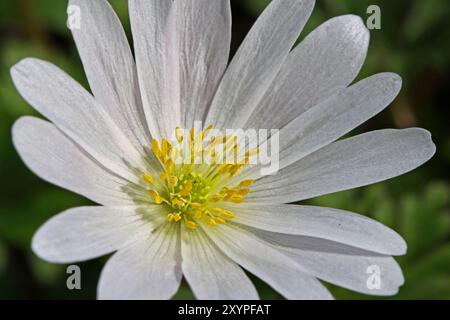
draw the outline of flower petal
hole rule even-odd
[[[294,259],[302,269],[309,274],[336,285],[355,291],[366,294],[381,296],[394,295],[398,292],[399,287],[403,285],[404,279],[401,269],[395,260],[389,256],[380,255],[340,244],[321,239],[272,233],[264,231],[255,230],[256,235],[277,246],[285,254],[290,258]]]
[[[139,153],[115,124],[112,119],[107,113],[84,88],[57,67],[47,62],[32,58],[26,58],[14,66],[11,71],[12,77],[19,92],[30,104],[51,121],[105,167],[132,181],[136,178],[130,166],[126,164],[127,160],[134,167],[144,167]]]
[[[227,205],[226,208],[236,213],[236,218],[232,221],[237,223],[268,231],[294,235],[299,235],[324,239],[352,246],[377,253],[389,255],[402,255],[406,253],[406,243],[396,232],[376,221],[354,213],[335,209],[309,206],[291,205],[258,205],[241,204],[237,205]]]
[[[157,139],[172,137],[174,128],[181,125],[180,104],[180,88],[179,55],[177,31],[176,11],[173,5],[173,1],[161,0],[129,0],[129,11],[134,42],[136,61],[144,111],[146,115],[148,126],[152,136]]]
[[[197,299],[224,300],[224,299],[239,300],[247,299],[252,300],[258,299],[258,294],[253,284],[240,267],[234,262],[222,254],[219,250],[206,236],[202,230],[197,230],[193,232],[183,229],[181,247],[183,260],[182,265],[183,273],[187,280]]]
[[[434,155],[436,149],[429,132],[423,129],[414,128],[401,130],[382,130],[371,132],[333,143],[303,159],[279,171],[276,175],[264,177],[256,181],[251,192],[246,199],[250,202],[267,203],[273,204],[294,202],[326,194],[359,187],[389,179],[413,170],[427,161]]]
[[[231,37],[231,9],[229,0],[193,0],[189,1],[181,0],[175,0],[178,22],[178,30],[180,45],[180,74],[182,119],[184,117],[184,128],[193,128],[195,119],[201,121],[217,89],[219,82],[228,63]]]
[[[348,86],[355,78],[363,65],[367,52],[370,35],[361,18],[353,15],[345,15],[328,20],[308,35],[290,54],[279,73],[267,91],[260,104],[253,112],[245,127],[254,128],[266,128],[279,129],[312,107]]]
[[[135,62],[126,36],[120,21],[114,11],[106,0],[95,0],[91,1],[77,0],[69,0],[69,6],[76,6],[80,9],[81,21],[80,28],[71,28],[92,92],[96,99],[108,112],[121,130],[134,142],[137,147],[148,145],[150,141],[150,137],[143,112]]]
[[[129,247],[119,250],[107,263],[102,271],[98,287],[98,298],[104,300],[118,300],[169,299],[175,294],[179,287],[182,276],[179,237],[179,228],[169,228],[167,224],[159,228],[142,240]]]
[[[291,299],[332,299],[331,295],[325,287],[315,278],[305,273],[298,267],[297,263],[282,253],[275,247],[251,233],[235,226],[227,225],[221,225],[220,228],[213,229],[205,228],[208,235],[215,244],[229,257],[246,269],[267,283],[286,298]]]
[[[285,167],[338,139],[380,112],[390,104],[397,95],[401,87],[401,79],[398,75],[390,73],[383,73],[367,78],[348,88],[320,104],[313,107],[284,127],[280,133],[280,169]]]
[[[401,87],[401,79],[398,75],[390,73],[381,73],[365,79],[343,90],[315,106],[310,108],[294,119],[279,132],[279,170],[307,156],[341,137],[380,112],[396,97]],[[259,179],[263,174],[262,169],[264,165],[260,164],[241,173],[233,180],[238,180],[246,178]],[[265,142],[259,140],[261,150],[268,150],[274,142],[270,139]]]
[[[30,169],[41,178],[49,182],[84,196],[98,203],[106,205],[128,205],[132,204],[130,197],[122,190],[128,182],[103,168],[77,146],[51,123],[32,117],[22,117],[13,126],[13,140],[15,147],[23,160]]]
[[[34,236],[32,242],[32,250],[41,258],[52,263],[69,263],[83,261],[102,256],[124,247],[137,239],[142,238],[154,228],[151,223],[137,207],[80,207],[68,210],[53,217],[40,227]],[[155,206],[157,208],[145,208],[146,212],[160,210]]]
[[[244,124],[251,112],[257,105],[281,68],[311,13],[314,5],[314,0],[273,0],[259,18],[249,33],[236,54],[226,72],[208,113],[205,123],[214,125],[219,128],[241,128],[240,123]]]

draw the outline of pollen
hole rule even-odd
[[[158,161],[160,166],[160,172],[143,173],[142,178],[148,190],[149,198],[154,204],[164,206],[169,213],[165,216],[167,223],[181,223],[188,230],[194,231],[203,226],[214,228],[226,224],[236,217],[235,213],[225,209],[227,203],[243,203],[246,197],[251,191],[254,180],[248,179],[236,184],[232,182],[233,178],[241,172],[248,164],[251,157],[258,155],[259,149],[244,152],[240,158],[239,154],[242,147],[238,143],[238,137],[231,135],[223,136],[219,135],[211,136],[213,126],[209,126],[203,131],[197,132],[192,128],[187,134],[180,128],[175,129],[173,146],[166,138],[160,141],[153,139],[151,145],[151,151]]]

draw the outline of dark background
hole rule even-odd
[[[395,229],[407,240],[409,247],[408,255],[398,259],[404,271],[406,283],[394,299],[450,299],[450,190],[449,179],[450,137],[448,133],[450,92],[449,87],[450,39],[450,2],[446,0],[317,0],[316,10],[301,37],[326,20],[337,15],[352,13],[368,19],[367,6],[375,4],[381,7],[382,30],[373,30],[368,57],[360,78],[384,71],[396,72],[402,76],[404,84],[401,94],[388,109],[359,128],[354,133],[390,127],[401,128],[416,126],[430,130],[438,149],[436,156],[420,169],[396,179],[368,187],[318,198],[307,203],[342,208],[370,216]],[[15,120],[22,115],[37,115],[22,99],[13,86],[9,73],[10,67],[24,57],[33,56],[48,60],[61,67],[87,87],[80,60],[66,25],[66,0],[0,0],[0,298],[74,299],[95,298],[96,284],[105,258],[80,264],[82,272],[82,290],[69,291],[66,287],[66,266],[49,264],[38,259],[30,250],[31,237],[38,227],[54,214],[70,207],[89,204],[87,200],[40,180],[24,166],[12,146],[10,130]],[[233,52],[235,50],[256,18],[269,1],[265,0],[233,0]],[[111,0],[111,4],[115,7],[129,35],[129,20],[127,16],[127,0]],[[329,286],[335,297],[341,299],[370,298],[343,289]],[[262,298],[279,298],[278,294],[256,279]],[[183,284],[176,298],[193,298],[189,288]]]

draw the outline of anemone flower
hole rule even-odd
[[[391,73],[381,73],[352,84],[364,62],[369,42],[369,32],[359,17],[348,15],[330,19],[312,32],[298,46],[294,45],[314,6],[314,0],[273,0],[258,19],[229,64],[231,13],[229,0],[129,0],[129,10],[134,46],[134,56],[118,18],[106,0],[71,0],[68,5],[78,9],[80,24],[72,30],[92,94],[54,65],[34,58],[24,59],[12,68],[12,77],[19,93],[49,121],[23,116],[13,127],[13,143],[27,166],[43,179],[90,199],[98,205],[70,209],[53,217],[38,230],[32,241],[32,248],[39,257],[52,263],[75,263],[114,253],[102,271],[98,287],[98,299],[167,299],[176,294],[183,276],[198,299],[258,299],[257,291],[244,270],[252,273],[288,299],[331,299],[331,295],[320,280],[362,293],[377,295],[394,295],[405,279],[393,256],[406,254],[406,243],[397,233],[377,222],[357,214],[336,209],[292,204],[301,200],[376,183],[411,171],[431,158],[436,150],[429,133],[423,129],[381,130],[339,139],[392,103],[401,88],[401,77]],[[276,172],[262,174],[263,163],[252,162],[269,140],[258,141],[256,149],[241,151],[249,144],[235,135],[221,135],[212,132],[226,129],[277,128],[279,163]],[[240,155],[240,162],[220,163],[214,147],[221,147],[224,154]],[[178,158],[195,159],[199,150],[210,158],[193,163]],[[194,128],[195,121],[202,121],[207,127],[200,130]]]

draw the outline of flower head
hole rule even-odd
[[[403,282],[402,272],[392,257],[406,253],[406,244],[398,234],[377,222],[350,212],[288,203],[379,182],[413,170],[431,158],[435,151],[429,132],[422,129],[382,130],[337,140],[384,109],[397,95],[401,86],[401,77],[391,73],[380,73],[351,85],[365,60],[370,35],[359,17],[350,15],[333,18],[317,28],[298,45],[293,47],[314,6],[314,0],[273,0],[257,21],[228,65],[231,31],[230,0],[128,0],[134,47],[134,57],[120,22],[106,0],[71,0],[69,5],[80,8],[80,24],[72,30],[90,86],[91,94],[57,67],[41,60],[27,58],[12,68],[12,76],[18,90],[48,121],[27,117],[19,119],[13,129],[14,143],[24,162],[43,179],[89,198],[100,206],[74,208],[52,218],[39,229],[33,239],[32,248],[37,255],[50,262],[68,263],[86,260],[115,252],[103,269],[98,288],[98,298],[166,299],[175,295],[183,275],[197,297],[211,299],[255,299],[259,296],[243,269],[251,272],[289,299],[330,299],[331,295],[318,279],[363,293],[379,295],[394,295]],[[278,170],[266,176],[263,163],[252,161],[265,154],[274,136],[279,137],[279,144],[273,145],[279,152]],[[227,129],[277,129],[279,133],[248,141],[237,135],[220,133]],[[374,265],[380,270],[381,280],[374,286],[368,285],[368,272]],[[202,121],[209,126],[196,130],[195,121]]]

